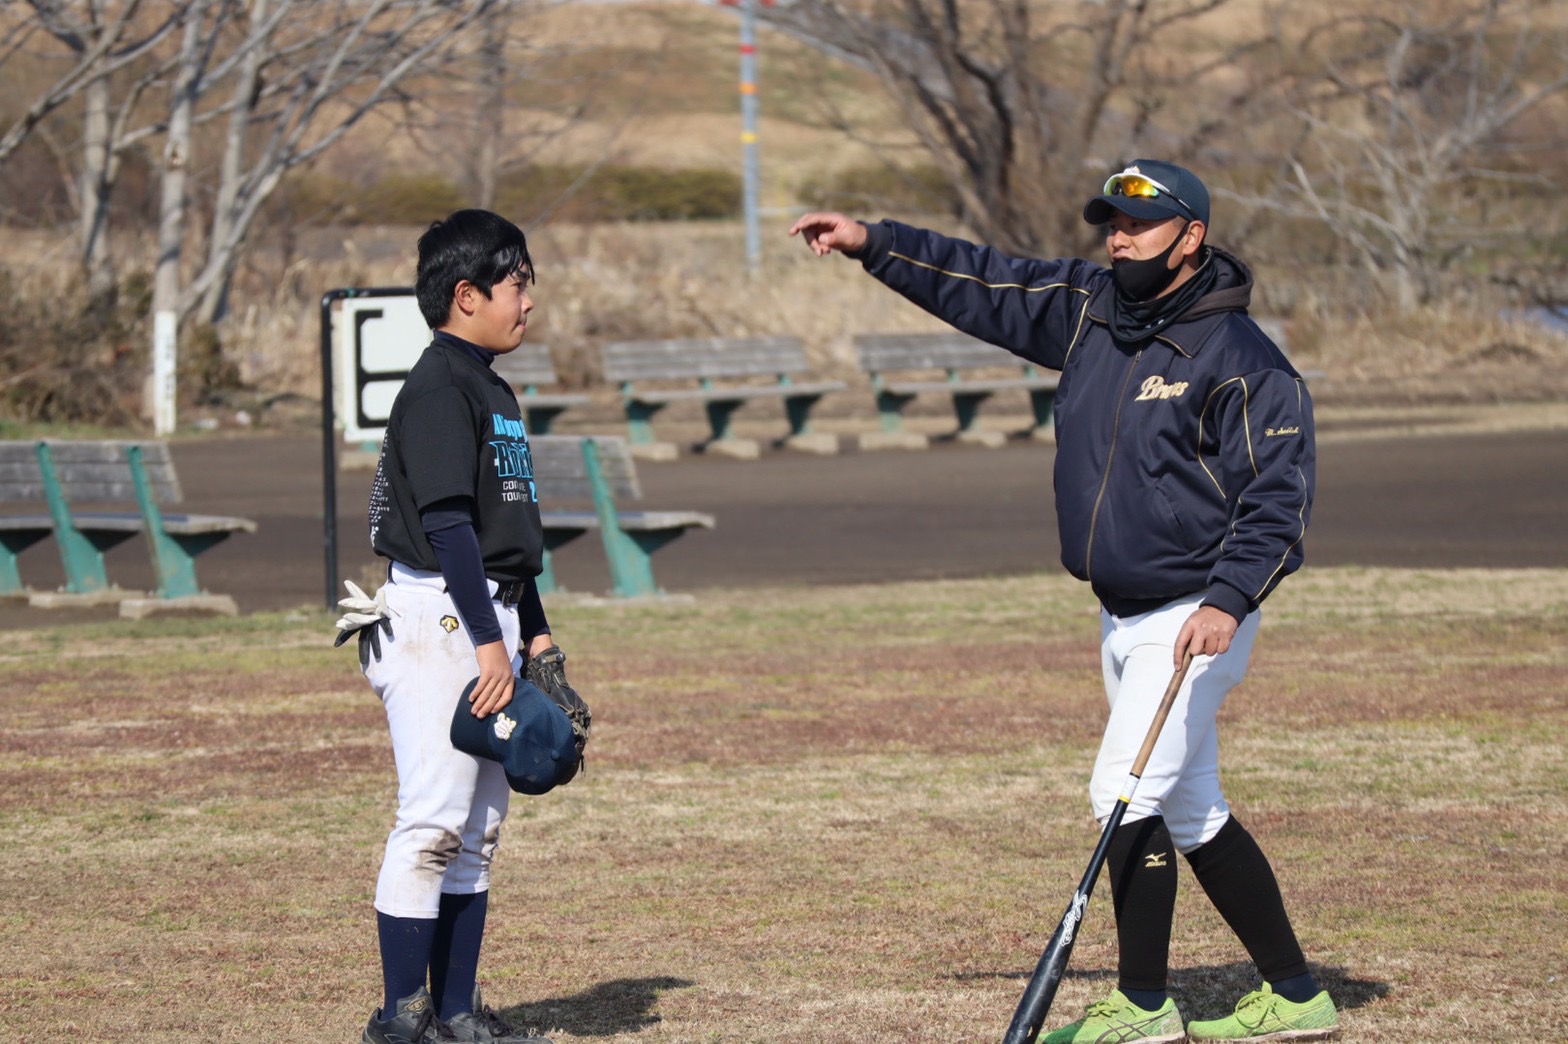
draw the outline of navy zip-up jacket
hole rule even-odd
[[[1119,344],[1107,327],[1114,286],[1109,269],[1082,259],[1021,259],[986,247],[893,222],[873,224],[859,258],[869,274],[956,328],[1062,373],[1054,404],[1057,445],[1054,486],[1063,564],[1072,575],[1088,581],[1106,609],[1119,617],[1147,611],[1174,599],[1201,593],[1204,601],[1241,620],[1303,561],[1302,541],[1314,496],[1315,448],[1311,402],[1303,380],[1280,351],[1247,315],[1253,276],[1235,257],[1211,248],[1207,263],[1219,266],[1214,288],[1156,336],[1138,345]]]

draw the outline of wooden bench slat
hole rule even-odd
[[[140,447],[144,471],[156,504],[175,504],[184,499],[169,451],[166,443],[129,440],[75,441],[45,439],[62,493],[68,500],[89,502],[136,499],[136,490],[126,454],[133,447]]]
[[[956,334],[865,334],[854,337],[854,345],[861,368],[866,371],[941,369],[970,369],[986,367],[1020,367],[1024,361],[1006,350],[969,336]]]
[[[193,534],[223,532],[256,532],[258,527],[255,521],[243,518],[207,515],[165,514],[161,517],[165,528],[169,532],[185,534]]]
[[[542,434],[547,433],[556,414],[593,401],[586,392],[540,391],[539,387],[551,387],[560,383],[547,345],[525,341],[518,349],[496,356],[492,363],[493,370],[507,381],[517,396],[530,430]]]
[[[601,347],[602,367],[606,379],[621,386],[630,440],[644,445],[653,443],[652,416],[673,403],[696,402],[704,404],[710,431],[709,443],[738,448],[744,441],[732,438],[730,416],[745,403],[762,397],[783,400],[792,438],[810,434],[809,415],[819,397],[847,387],[839,381],[792,382],[793,376],[810,370],[802,340],[793,336],[766,336],[743,338],[693,338],[610,342]],[[675,382],[695,382],[703,387],[678,387]],[[775,382],[763,386],[754,378],[769,377]],[[637,382],[664,382],[654,388]]]
[[[903,382],[885,382],[883,387],[894,394],[915,394],[933,392],[963,393],[1004,391],[1017,388],[1046,390],[1058,388],[1058,378],[1054,376],[948,381]]]
[[[541,406],[554,406],[564,408],[587,403],[591,401],[591,395],[584,393],[538,393],[524,394],[520,392],[518,396],[520,406],[525,410]]]
[[[795,336],[750,338],[699,338],[610,342],[601,348],[604,374],[607,380],[618,382],[652,379],[710,379],[767,375],[800,372],[808,368],[802,341]]]
[[[1060,377],[1037,371],[1034,365],[1006,350],[955,330],[942,333],[856,334],[852,341],[860,369],[871,377],[884,436],[903,440],[902,411],[910,401],[922,394],[949,394],[958,422],[958,437],[979,440],[998,437],[976,428],[980,402],[993,393],[1015,390],[1027,391],[1034,420],[1032,431],[1038,438],[1046,434]],[[1008,371],[1010,376],[990,375],[960,376],[960,371]],[[915,375],[940,370],[945,376],[938,380]],[[924,436],[906,436],[923,441]]]
[[[843,390],[848,386],[843,382],[827,381],[802,384],[780,384],[664,390],[639,390],[628,393],[627,397],[637,402],[652,403],[671,403],[685,401],[722,402],[740,401],[763,397],[788,398],[794,396],[815,396]]]
[[[46,515],[2,515],[0,519],[0,530],[16,530],[23,531],[41,527],[48,529],[53,529],[53,521],[51,517]]]
[[[547,503],[553,500],[591,500],[593,492],[588,477],[579,436],[532,436],[529,444],[541,501]],[[641,498],[641,490],[630,454],[623,451],[624,440],[596,437],[602,474],[612,496],[618,499],[636,500]]]
[[[616,499],[635,500],[641,497],[634,459],[625,439],[599,436],[581,437],[537,436],[529,440],[546,539],[545,567],[538,581],[542,594],[556,590],[550,550],[592,530],[600,533],[616,594],[626,596],[658,594],[652,571],[651,557],[657,548],[692,528],[713,528],[714,517],[700,512],[624,510],[616,505]],[[555,503],[583,499],[592,503],[592,510],[561,509]],[[596,466],[591,474],[584,448],[591,443]]]
[[[522,345],[513,351],[497,355],[492,362],[492,370],[517,388],[538,385],[555,385],[559,381],[548,345],[525,340]]]
[[[647,531],[667,530],[678,528],[698,528],[713,529],[716,524],[714,517],[705,513],[686,511],[666,511],[646,512],[618,512],[617,519],[622,528],[630,530]],[[542,523],[548,528],[580,528],[586,530],[598,530],[600,522],[596,513],[584,511],[576,512],[552,512],[541,513]]]

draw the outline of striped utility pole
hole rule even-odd
[[[758,217],[759,210],[758,105],[756,74],[756,6],[759,0],[721,0],[726,6],[738,6],[740,14],[740,80],[739,87],[743,124],[741,138],[743,149],[743,209],[745,224],[747,265],[754,273],[761,268],[761,244]],[[773,0],[760,0],[765,6],[772,6]]]

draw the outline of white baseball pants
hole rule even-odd
[[[1123,823],[1162,814],[1177,851],[1189,852],[1213,837],[1230,815],[1219,781],[1217,715],[1229,691],[1243,679],[1259,624],[1259,613],[1255,610],[1240,624],[1228,650],[1223,655],[1195,657],[1125,813]],[[1173,674],[1173,650],[1181,626],[1202,602],[1199,594],[1132,617],[1116,617],[1102,609],[1102,666],[1110,713],[1090,783],[1092,813],[1104,824],[1128,781],[1131,768]]]
[[[474,646],[438,572],[418,571],[393,563],[386,596],[394,637],[382,637],[380,661],[372,658],[365,675],[385,706],[398,777],[398,809],[381,864],[374,904],[376,910],[392,917],[437,918],[441,893],[470,894],[488,890],[491,864],[511,792],[500,763],[459,752],[450,742],[450,724],[463,688],[478,672]],[[519,627],[517,614],[494,603],[504,640],[516,670]]]

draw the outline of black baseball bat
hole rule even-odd
[[[1189,651],[1173,675],[1121,792],[1107,820],[1084,875],[1059,923],[1046,946],[1020,1001],[1004,1040],[1004,1044],[1032,1044],[1042,1027],[1064,974],[1095,883],[1105,862],[1112,837],[1119,826],[1192,661],[1192,655]]]

